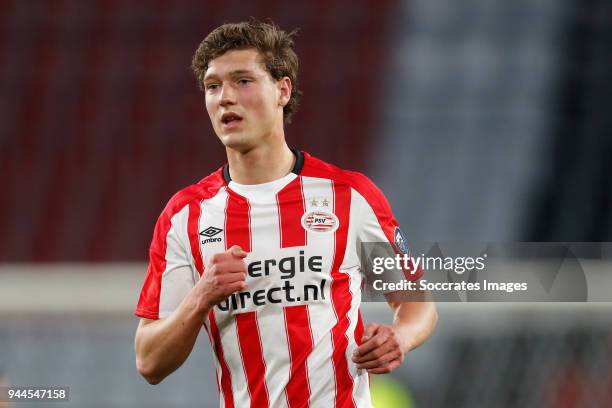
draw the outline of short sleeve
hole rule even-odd
[[[185,244],[186,238],[186,227],[188,212],[188,205],[171,217],[165,212],[160,216],[155,227],[149,253],[149,264],[140,296],[135,312],[136,316],[152,319],[165,318],[174,311],[193,287],[195,283],[195,278],[191,255]]]
[[[393,257],[399,254],[401,256],[406,255],[410,258],[410,253],[406,238],[400,229],[389,204],[386,198],[380,190],[368,179],[361,174],[361,179],[358,185],[357,194],[357,198],[359,202],[359,224],[357,240],[359,244],[366,244],[380,255],[383,254],[388,257]],[[412,281],[416,281],[422,276],[423,272],[420,268],[414,271],[409,268],[398,271],[402,274],[401,278],[405,278]],[[367,256],[373,256],[373,254],[367,254]]]

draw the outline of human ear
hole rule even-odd
[[[277,88],[279,92],[279,106],[283,107],[287,105],[291,97],[292,85],[290,78],[286,76],[277,81]]]

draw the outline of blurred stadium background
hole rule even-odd
[[[87,407],[217,407],[217,391],[208,342],[203,335],[186,365],[157,387],[149,386],[135,371],[132,341],[137,319],[131,315],[140,290],[153,224],[171,194],[216,169],[224,160],[224,153],[213,132],[188,64],[202,37],[219,24],[254,17],[273,20],[284,29],[300,28],[296,44],[301,63],[300,86],[305,93],[300,110],[286,132],[290,144],[344,167],[364,171],[383,189],[409,239],[440,241],[612,241],[612,3],[608,0],[393,0],[241,1],[0,0],[0,378],[13,385],[70,385],[72,406]],[[439,328],[428,344],[411,354],[393,377],[411,394],[414,407],[612,407],[612,307],[608,304],[447,304],[441,304]],[[384,305],[364,305],[365,321],[390,320]]]

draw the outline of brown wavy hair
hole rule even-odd
[[[266,23],[253,19],[247,22],[222,24],[206,36],[197,49],[193,57],[191,67],[197,80],[200,90],[204,91],[203,80],[210,61],[231,50],[237,50],[253,48],[259,51],[262,57],[264,66],[273,79],[277,81],[286,76],[291,80],[292,88],[290,99],[283,109],[284,123],[290,123],[292,115],[296,112],[302,92],[298,90],[297,77],[299,64],[297,55],[294,50],[293,38],[297,30],[288,33],[282,30],[272,22]]]

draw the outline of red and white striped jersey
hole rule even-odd
[[[358,173],[341,170],[306,153],[294,151],[297,159],[293,172],[280,179],[259,185],[242,185],[231,181],[226,165],[199,182],[180,191],[171,199],[157,222],[150,250],[150,263],[136,311],[137,316],[153,319],[163,318],[171,314],[205,271],[211,256],[237,244],[247,252],[247,288],[215,306],[204,322],[216,355],[217,377],[222,407],[370,407],[369,380],[366,370],[358,370],[350,357],[360,343],[363,326],[359,311],[363,275],[357,250],[361,242],[389,242],[396,248],[404,245],[396,221],[384,196],[369,179]]]

